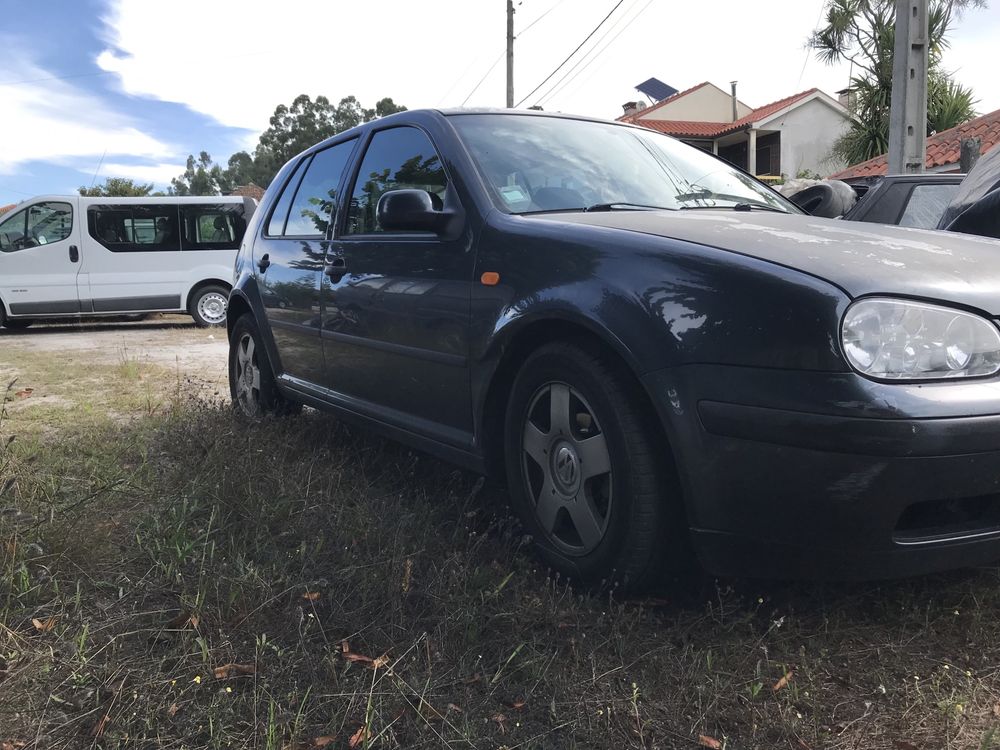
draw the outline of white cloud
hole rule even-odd
[[[277,104],[291,102],[299,93],[324,94],[335,100],[352,93],[368,106],[385,95],[410,107],[459,106],[503,51],[505,40],[504,4],[498,0],[437,0],[431,4],[400,0],[373,0],[369,3],[245,0],[236,13],[230,3],[207,3],[202,0],[175,0],[168,4],[129,0],[112,0],[103,32],[107,48],[96,58],[99,67],[117,74],[126,93],[185,104],[223,124],[261,132]],[[808,56],[803,44],[816,23],[824,0],[772,0],[763,13],[759,4],[723,0],[717,3],[683,4],[661,0],[628,0],[592,40],[595,50],[607,45],[594,64],[580,67],[568,76],[561,92],[548,101],[545,108],[608,117],[618,116],[621,103],[637,96],[632,86],[654,75],[681,89],[709,79],[723,87],[739,78],[741,97],[755,107],[810,87],[841,88],[847,81],[847,69],[825,67]],[[608,14],[608,0],[524,0],[516,4],[515,100],[528,93]],[[501,60],[468,102],[468,106],[504,106],[504,65]],[[571,63],[525,105],[533,104],[570,69]],[[535,27],[525,28],[551,9]]]
[[[278,103],[289,103],[299,94],[326,95],[335,101],[353,93],[368,107],[384,95],[411,107],[459,106],[505,48],[504,4],[498,0],[370,0],[366,3],[301,0],[245,0],[239,5],[192,0],[152,3],[141,0],[111,0],[103,33],[107,47],[96,60],[102,68],[117,74],[126,93],[181,103],[225,125],[260,133]],[[594,36],[595,50],[608,45],[594,63],[571,73],[559,93],[544,101],[546,109],[609,117],[620,115],[620,104],[637,96],[632,86],[653,75],[682,90],[707,79],[726,89],[730,80],[738,79],[740,98],[756,107],[817,85],[831,94],[848,84],[848,66],[825,66],[805,49],[805,41],[820,19],[825,0],[773,0],[765,5],[737,0],[685,4],[666,0],[625,0],[617,14]],[[596,26],[612,6],[610,0],[518,0],[516,22],[515,101],[529,92]],[[469,101],[468,106],[504,106],[504,66],[501,59]],[[1000,26],[1000,16],[993,10],[969,12],[956,31],[972,25],[992,43]],[[1000,99],[1000,85],[986,76],[975,82],[983,103]],[[954,48],[945,63],[990,71],[982,57],[973,63]],[[574,65],[576,58],[524,105],[533,104]],[[551,9],[535,27],[525,27]]]
[[[171,179],[177,177],[185,171],[185,163],[134,164],[104,162],[100,168],[96,180],[97,184],[103,182],[105,178],[114,177],[130,178],[143,183],[152,183],[156,185],[169,185]],[[79,171],[93,176],[92,170],[80,169]]]
[[[94,166],[102,154],[152,158],[161,158],[172,154],[165,144],[143,132],[130,120],[97,98],[65,81],[52,79],[51,73],[27,61],[23,55],[8,53],[4,79],[8,81],[33,81],[19,84],[0,84],[3,108],[0,124],[0,174],[12,174],[18,171],[18,166],[30,161],[43,161],[55,164],[74,162],[83,157],[94,157]],[[12,44],[6,43],[0,45],[10,52]]]

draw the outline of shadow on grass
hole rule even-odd
[[[682,747],[709,746],[773,748],[991,746],[1000,659],[997,572],[987,569],[884,584],[817,585],[699,580],[640,600],[581,594],[538,567],[497,491],[470,474],[313,413],[294,419],[246,425],[222,405],[203,405],[112,427],[89,443],[10,444],[0,456],[0,713],[1,739],[57,748],[78,745],[297,748],[356,747]],[[9,423],[0,425],[0,438],[17,430]]]

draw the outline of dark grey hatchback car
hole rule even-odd
[[[547,563],[579,580],[642,586],[691,552],[714,574],[885,578],[1000,559],[1000,245],[984,238],[810,218],[767,187],[709,155],[643,128],[532,112],[411,111],[388,117],[340,134],[292,159],[274,179],[247,231],[236,265],[228,318],[232,399],[247,416],[296,411],[302,403],[324,409],[477,471],[505,478],[513,505]]]

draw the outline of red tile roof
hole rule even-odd
[[[8,211],[16,207],[17,204],[8,204],[10,205],[0,206],[0,214],[6,213]]]
[[[927,139],[925,168],[931,168],[955,164],[959,162],[961,141],[967,138],[977,137],[981,139],[983,154],[1000,142],[1000,110],[996,110],[951,129],[935,134]],[[834,179],[843,179],[869,176],[884,175],[888,172],[887,155],[882,155],[852,166],[830,177]]]
[[[696,137],[713,138],[739,131],[759,121],[765,120],[773,115],[818,91],[815,87],[808,90],[776,101],[753,110],[745,116],[735,121],[725,122],[687,121],[642,119],[641,115],[651,109],[620,119],[671,135],[682,137]]]

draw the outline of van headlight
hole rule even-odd
[[[980,316],[942,306],[891,298],[867,298],[852,304],[846,312],[842,325],[842,344],[849,363],[861,374],[879,379],[914,380],[989,376],[1000,370],[1000,332],[994,323]]]

